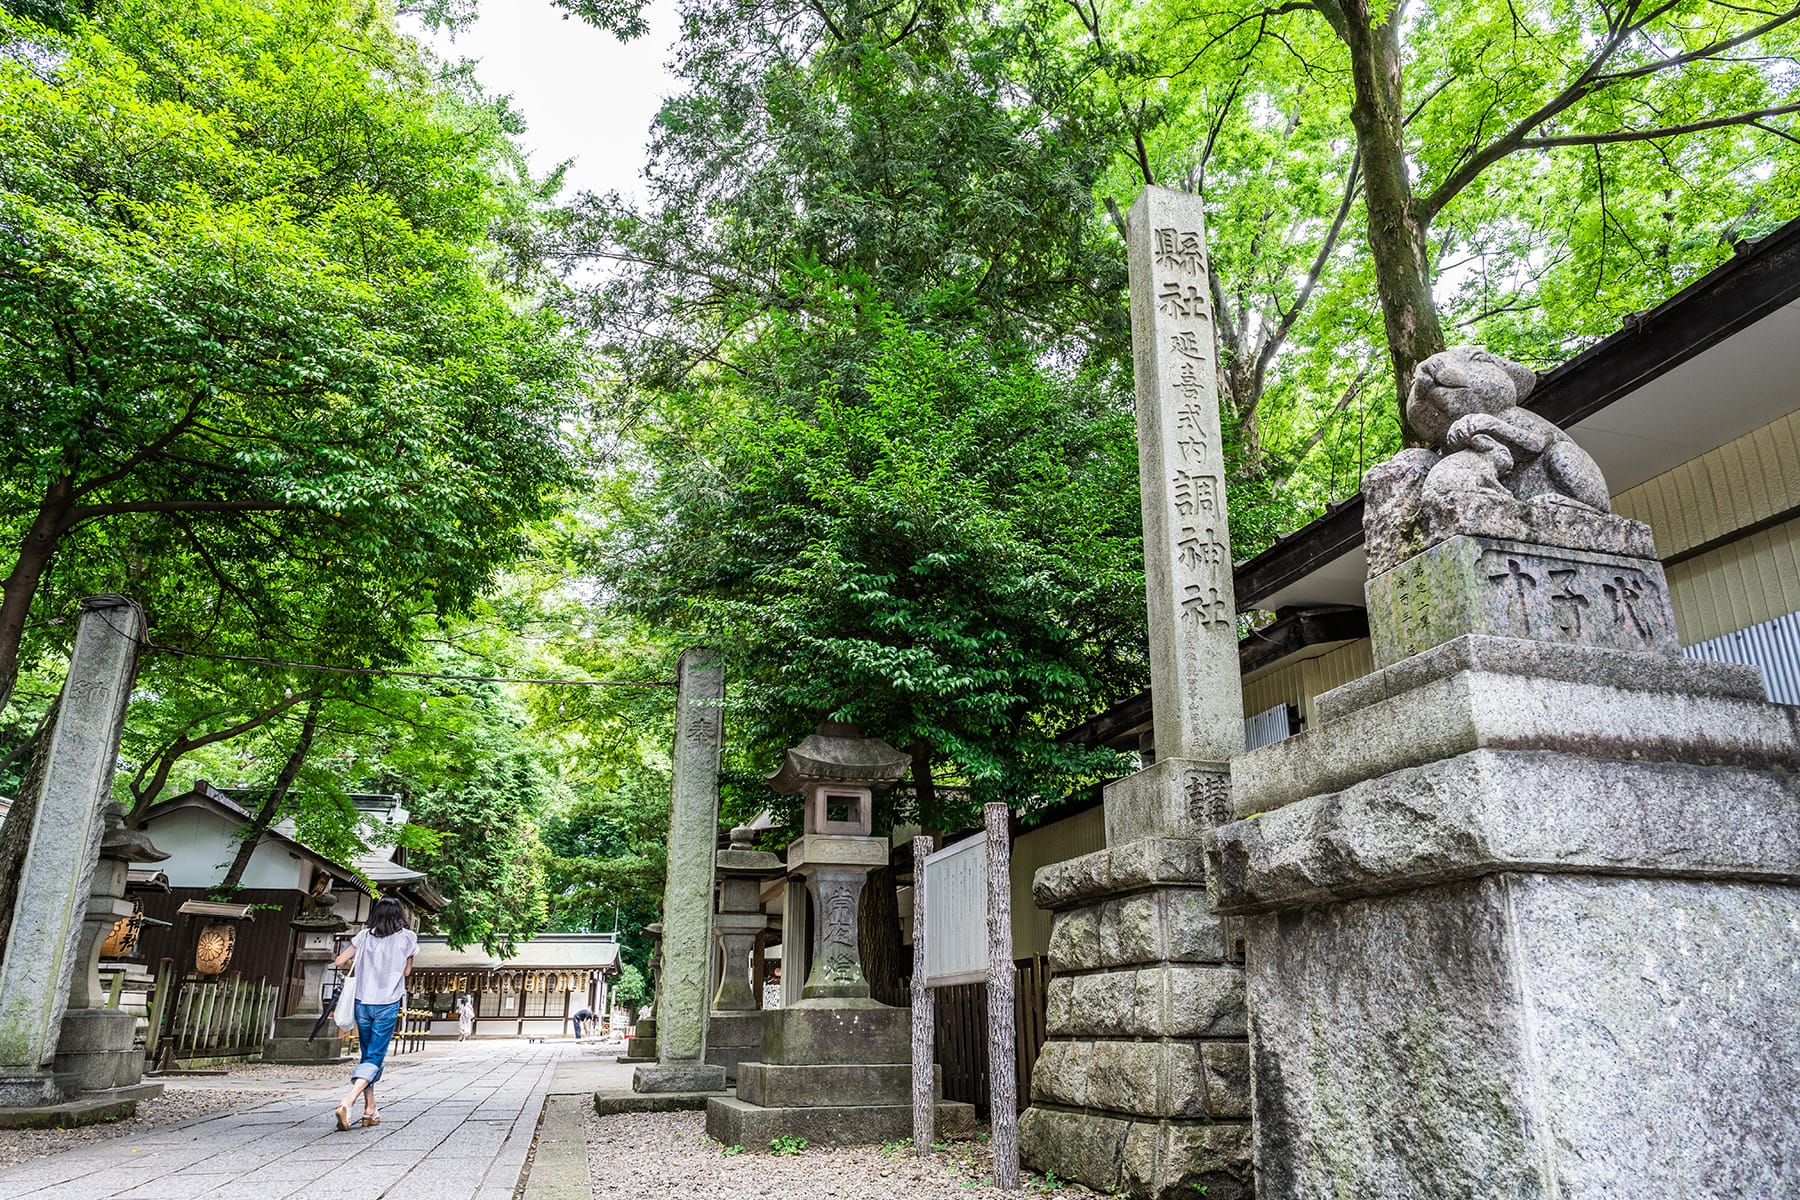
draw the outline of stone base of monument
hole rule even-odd
[[[706,1062],[725,1068],[728,1082],[736,1083],[741,1064],[755,1061],[762,1057],[763,1045],[764,1012],[760,1010],[727,1012],[717,1011],[710,1014],[707,1036]]]
[[[55,1072],[69,1081],[68,1086],[80,1092],[107,1092],[136,1085],[142,1080],[145,1058],[143,1049],[134,1045],[136,1022],[134,1014],[115,1009],[78,1009],[65,1013],[54,1063]]]
[[[736,1096],[712,1099],[707,1106],[706,1133],[723,1144],[761,1149],[780,1136],[800,1137],[815,1145],[875,1144],[912,1137],[910,1011],[862,999],[807,1000],[766,1014],[763,1059],[741,1065]],[[972,1135],[977,1127],[972,1104],[938,1101],[937,1128],[940,1138]]]
[[[1242,962],[1234,947],[1232,924],[1208,913],[1200,842],[1187,838],[1146,837],[1045,868],[1034,881],[1035,902],[1055,913],[1049,957],[1053,972],[1048,992],[1046,1042],[1033,1070],[1031,1106],[1020,1118],[1021,1158],[1031,1169],[1078,1181],[1101,1193],[1190,1200],[1204,1189],[1208,1200],[1247,1200],[1252,1194],[1248,1052]]]
[[[44,1103],[0,1107],[0,1128],[37,1129],[71,1128],[112,1122],[134,1117],[139,1103],[162,1095],[165,1086],[159,1082],[140,1082],[129,1086],[81,1093],[70,1099]]]
[[[327,1021],[316,1037],[308,1040],[318,1019],[316,1015],[297,1014],[276,1019],[272,1037],[265,1042],[262,1061],[269,1063],[298,1064],[331,1064],[347,1061],[343,1040],[332,1023]]]
[[[1446,641],[1320,698],[1318,726],[1234,763],[1236,821],[1216,831],[1209,856],[1219,910],[1241,915],[1247,937],[1260,1184],[1268,1195],[1657,1197],[1714,1198],[1800,1194],[1800,1023],[1800,774],[1799,709],[1765,703],[1757,670],[1658,653],[1473,635]],[[1642,564],[1631,574],[1608,562],[1591,578],[1569,553],[1509,547],[1455,587],[1505,596],[1517,568],[1542,581],[1511,620],[1549,631],[1579,616],[1656,645],[1667,600]],[[1435,641],[1436,629],[1420,621],[1388,639]],[[1462,621],[1481,625],[1485,602],[1462,601]],[[1482,547],[1448,548],[1446,556],[1467,565]],[[1449,579],[1425,563],[1420,579]]]
[[[727,1097],[730,1093],[723,1090],[651,1093],[609,1090],[595,1092],[594,1106],[597,1113],[602,1116],[635,1113],[687,1111],[704,1111],[709,1100]]]
[[[624,1039],[627,1051],[617,1059],[622,1063],[639,1063],[654,1062],[658,1060],[656,1025],[653,1017],[647,1016],[639,1018],[634,1027],[634,1033]]]
[[[704,1092],[724,1091],[726,1084],[725,1068],[704,1062],[684,1063],[658,1063],[636,1066],[633,1076],[633,1091],[641,1093]]]

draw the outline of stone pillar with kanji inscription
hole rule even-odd
[[[1142,192],[1127,221],[1155,762],[1105,789],[1106,850],[1039,870],[1033,892],[1038,905],[1054,911],[1046,1042],[1032,1074],[1032,1104],[1020,1121],[1024,1163],[1109,1194],[1242,1200],[1251,1194],[1248,1079],[1242,964],[1228,923],[1208,912],[1200,837],[1229,818],[1230,763],[1244,747],[1242,700],[1207,248],[1200,197],[1153,187]]]
[[[1317,698],[1318,722],[1303,734],[1238,758],[1233,771],[1234,820],[1211,835],[1208,870],[1218,909],[1240,922],[1246,941],[1259,1195],[1693,1200],[1800,1194],[1800,938],[1800,709],[1768,703],[1757,668],[1683,658],[1650,528],[1612,513],[1599,470],[1576,442],[1519,405],[1534,380],[1529,370],[1468,346],[1428,359],[1410,386],[1407,418],[1432,444],[1405,451],[1364,478],[1369,610],[1377,671]]]

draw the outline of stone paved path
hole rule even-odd
[[[379,1090],[381,1126],[337,1132],[330,1111],[347,1078],[272,1096],[270,1101],[239,1111],[97,1143],[0,1171],[0,1200],[444,1200],[512,1200],[557,1060],[573,1051],[570,1045],[474,1041],[417,1059],[393,1058]]]

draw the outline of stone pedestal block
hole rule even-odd
[[[714,1012],[711,1016],[708,1036],[707,1061],[726,1070],[728,1081],[735,1082],[739,1076],[739,1065],[762,1058],[765,1012],[749,1011]]]
[[[1800,1106],[1800,1028],[1792,1021],[1800,990],[1800,786],[1796,710],[1759,701],[1753,672],[1667,655],[1467,636],[1401,662],[1322,699],[1310,750],[1271,746],[1236,763],[1240,819],[1212,835],[1208,870],[1217,909],[1245,923],[1259,1187],[1269,1196],[1695,1198],[1800,1194]],[[1380,728],[1400,734],[1372,746]]]
[[[1374,661],[1382,667],[1463,635],[1486,634],[1528,638],[1546,642],[1640,651],[1679,652],[1679,642],[1662,567],[1656,558],[1458,534],[1368,580],[1366,588]],[[1637,525],[1619,518],[1606,518],[1622,525]]]
[[[761,1150],[776,1136],[797,1136],[819,1145],[867,1144],[905,1139],[912,1134],[910,1011],[865,1000],[810,1001],[767,1013],[762,1060],[740,1065],[736,1097],[710,1100],[707,1107],[707,1133],[723,1143]],[[974,1111],[971,1105],[938,1101],[939,1136],[965,1136],[975,1131]]]
[[[618,1057],[619,1062],[626,1063],[657,1062],[657,1042],[656,1023],[653,1017],[646,1016],[639,1019],[633,1027],[634,1033],[625,1039],[626,1053]]]
[[[342,1041],[334,1025],[329,1020],[315,1039],[308,1040],[318,1016],[304,1013],[276,1019],[273,1035],[265,1044],[262,1061],[274,1063],[303,1064],[330,1064],[346,1061]]]
[[[144,1051],[134,1045],[136,1018],[130,1013],[115,1009],[84,1008],[70,1010],[64,1017],[54,1067],[57,1073],[68,1077],[81,1092],[104,1091],[135,1085],[142,1080]]]
[[[1034,899],[1055,912],[1049,956],[1053,973],[1047,1000],[1047,1039],[1033,1070],[1031,1105],[1019,1123],[1023,1162],[1103,1192],[1162,1198],[1205,1196],[1244,1200],[1251,1196],[1249,1072],[1244,986],[1236,923],[1208,912],[1201,842],[1188,838],[1145,838],[1042,869],[1035,880]]]

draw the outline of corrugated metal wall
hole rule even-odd
[[[1778,703],[1800,704],[1800,613],[1793,613],[1687,647],[1684,653],[1691,658],[1756,665],[1761,667],[1769,699]]]
[[[1615,496],[1615,511],[1651,524],[1660,556],[1666,560],[1800,506],[1800,412],[1792,413]],[[1670,567],[1668,573],[1678,630],[1684,643],[1695,644],[1800,610],[1800,518],[1748,536]]]
[[[1062,820],[1020,834],[1013,842],[1010,865],[1012,900],[1013,954],[1016,960],[1046,954],[1049,944],[1052,920],[1050,912],[1038,909],[1032,899],[1032,882],[1038,868],[1105,848],[1104,812],[1099,806]]]

